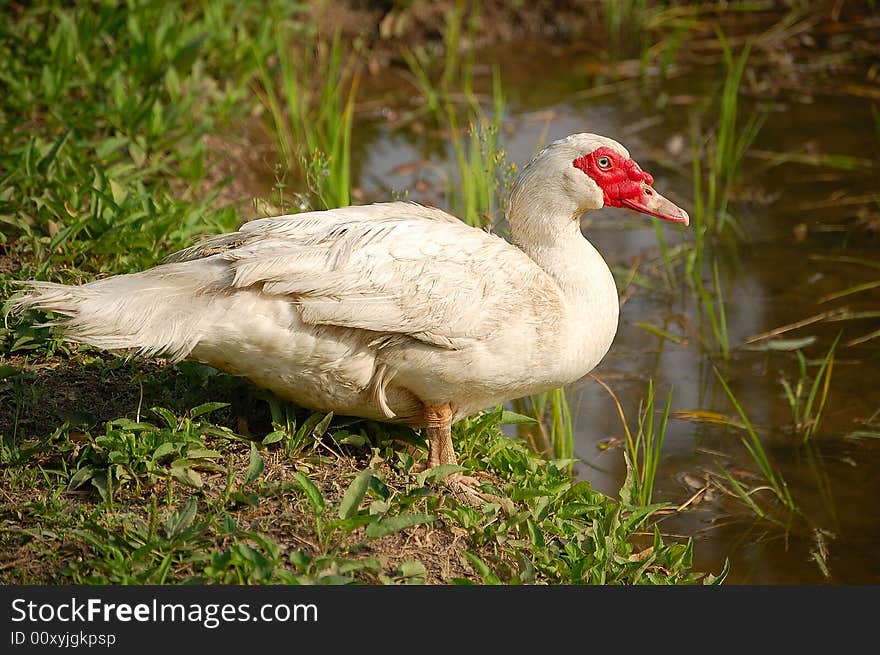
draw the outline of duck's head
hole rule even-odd
[[[542,150],[523,171],[517,187],[523,192],[527,186],[535,193],[539,175],[556,197],[571,202],[578,217],[587,211],[604,207],[616,207],[632,209],[641,213],[688,226],[689,220],[687,212],[653,190],[653,177],[642,169],[621,144],[609,138],[595,134],[579,133],[555,141]],[[531,183],[521,184],[529,179]]]

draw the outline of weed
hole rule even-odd
[[[716,377],[739,415],[746,430],[747,436],[743,437],[742,441],[753,460],[769,484],[769,488],[780,502],[787,508],[792,511],[796,510],[796,506],[785,481],[781,474],[774,469],[747,415],[717,368],[713,368]],[[748,491],[726,471],[721,471],[733,487],[738,497],[746,503],[760,516],[765,516],[763,512],[750,496],[759,489]]]
[[[839,333],[828,352],[819,364],[819,368],[814,379],[808,389],[807,361],[800,349],[796,351],[799,373],[799,377],[794,387],[785,378],[781,380],[792,414],[796,431],[802,435],[802,441],[806,442],[810,440],[818,428],[830,386],[834,362],[834,353],[840,339]]]
[[[323,209],[347,206],[351,201],[351,138],[355,101],[360,74],[353,69],[352,58],[345,58],[342,37],[337,33],[328,45],[298,25],[281,24],[274,35],[276,52],[280,53],[275,71],[259,63],[260,83],[256,91],[272,118],[273,129],[286,169],[295,168],[305,180],[317,202],[315,208]],[[351,79],[346,95],[339,79]],[[289,43],[299,43],[299,51],[290,52]],[[280,79],[281,92],[276,90],[276,77]]]

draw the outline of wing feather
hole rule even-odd
[[[519,250],[497,237],[469,226],[439,210],[411,203],[386,203],[257,220],[244,225],[239,232],[215,237],[171,257],[175,262],[216,256],[232,270],[232,288],[259,287],[265,294],[287,297],[298,306],[306,324],[333,325],[406,336],[437,346],[456,350],[463,342],[490,334],[517,299],[542,271]]]

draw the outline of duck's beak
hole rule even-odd
[[[682,209],[658,193],[650,186],[642,183],[639,195],[619,200],[621,205],[647,215],[682,224],[686,226],[689,224],[689,217],[686,211]]]

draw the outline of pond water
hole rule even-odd
[[[746,349],[748,337],[839,307],[877,310],[878,290],[821,303],[822,296],[880,277],[877,268],[826,259],[841,255],[877,261],[877,236],[847,229],[860,205],[852,199],[877,193],[876,166],[845,170],[799,163],[773,164],[763,152],[820,153],[876,159],[879,146],[868,101],[830,93],[790,100],[782,95],[743,104],[745,116],[759,103],[769,114],[744,164],[730,212],[741,225],[741,235],[711,246],[710,253],[718,259],[731,347],[728,361],[700,342],[708,334],[679,263],[677,289],[665,290],[657,271],[658,244],[651,221],[617,209],[591,213],[583,231],[612,265],[625,271],[641,260],[640,273],[660,288],[631,287],[625,295],[618,334],[610,353],[595,372],[616,391],[632,426],[652,377],[661,402],[671,388],[673,410],[702,410],[737,416],[712,370],[720,369],[760,435],[771,461],[787,482],[799,512],[790,516],[774,504],[767,491],[754,492],[777,522],[760,518],[743,502],[717,485],[722,467],[749,488],[762,485],[756,466],[740,440],[745,433],[727,425],[670,418],[655,487],[655,499],[676,506],[691,500],[687,509],[664,516],[660,526],[669,539],[695,538],[695,569],[717,572],[730,560],[729,583],[880,583],[880,474],[880,439],[849,437],[880,411],[880,363],[877,340],[838,350],[821,425],[808,446],[797,433],[780,378],[798,379],[795,353]],[[719,91],[723,70],[716,68],[644,84],[636,80],[614,86],[614,93],[595,94],[595,63],[586,54],[521,45],[492,57],[500,62],[507,109],[501,141],[509,161],[525,164],[539,145],[574,132],[590,131],[617,138],[656,179],[655,188],[689,211],[694,206],[688,126],[695,102]],[[411,106],[415,91],[401,76],[369,81],[355,135],[355,184],[363,191],[357,202],[381,200],[407,192],[409,199],[445,206],[444,175],[453,168],[450,145],[433,131],[401,126],[389,118]],[[621,447],[601,448],[623,434],[616,407],[600,385],[586,378],[568,391],[575,416],[577,473],[605,493],[616,495],[625,474]],[[810,361],[823,358],[841,328],[844,342],[877,329],[877,320],[817,322],[781,335],[785,338],[817,337],[803,352]],[[684,229],[663,225],[669,247],[694,237]],[[635,324],[652,325],[680,337],[681,344],[657,336]],[[826,562],[827,578],[817,560]],[[818,368],[809,366],[810,381]]]

